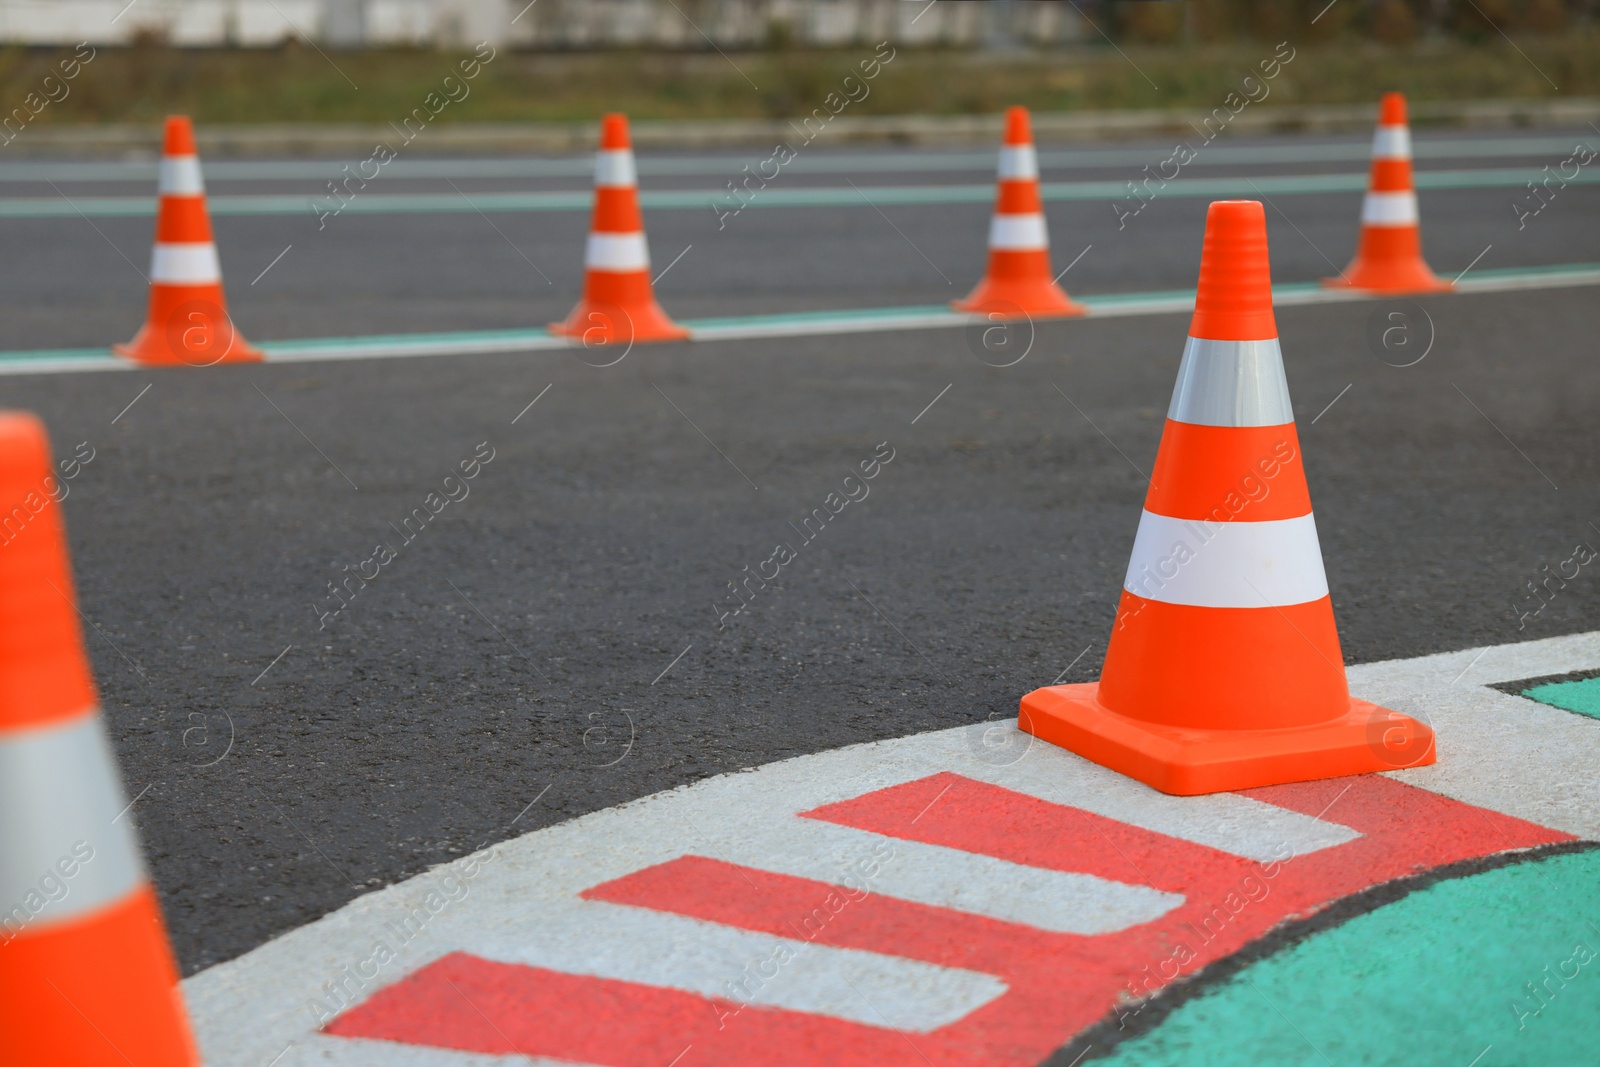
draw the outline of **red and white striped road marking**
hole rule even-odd
[[[1483,688],[1484,683],[1600,666],[1600,633],[1351,669],[1358,694],[1430,718],[1439,732],[1440,763],[1419,770],[1188,798],[1168,797],[999,725],[937,732],[809,756],[688,786],[506,842],[470,868],[442,869],[380,892],[185,983],[208,1064],[246,1064],[435,1067],[517,1063],[692,1067],[697,1064],[1032,1064],[1093,1023],[1256,938],[1277,923],[1381,882],[1471,857],[1600,833],[1600,793],[1585,770],[1600,752],[1600,723]]]

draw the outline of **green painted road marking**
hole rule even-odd
[[[1522,695],[1542,703],[1600,720],[1600,677],[1586,679],[1553,683],[1541,685],[1522,691]]]
[[[540,328],[301,339],[258,342],[270,363],[545,351],[574,347],[571,340],[554,336]],[[940,305],[827,310],[766,315],[682,320],[696,342],[774,338],[968,326],[984,319]],[[1461,293],[1480,293],[1600,284],[1600,264],[1567,264],[1546,267],[1475,271],[1460,286]],[[69,370],[127,369],[133,365],[110,356],[106,349],[79,348],[0,352],[0,375]],[[1194,290],[1165,290],[1078,297],[1092,318],[1187,312],[1193,308]],[[1316,283],[1290,283],[1274,287],[1274,304],[1284,306],[1374,299],[1360,291],[1327,289]]]
[[[1600,1018],[1600,851],[1560,854],[1440,882],[1318,934],[1246,967],[1177,1007],[1153,1031],[1117,1045],[1102,1062],[1138,1067],[1254,1067],[1263,1063],[1280,1067],[1417,1063],[1482,1066],[1595,1063],[1595,1020]]]
[[[476,192],[469,194],[360,194],[346,202],[342,214],[514,213],[579,212],[590,209],[592,194],[588,189],[577,191],[527,192]],[[989,203],[995,195],[993,183],[967,185],[786,188],[773,184],[750,201],[749,207],[849,207]],[[1325,193],[1358,193],[1367,190],[1367,174],[1363,173],[1209,178],[1179,177],[1157,191],[1159,197],[1224,198]],[[154,216],[154,197],[86,197],[69,200],[60,197],[0,198],[0,218],[109,217]],[[325,196],[259,195],[209,197],[212,216],[306,215],[312,218],[338,204]],[[1417,171],[1414,182],[1419,190],[1520,188],[1540,174],[1528,169]],[[1120,201],[1131,194],[1125,179],[1041,184],[1041,196],[1048,201]],[[715,202],[725,209],[734,203],[725,192],[701,190],[640,191],[640,205],[647,210],[707,210]],[[1600,172],[1584,170],[1567,184],[1600,184]]]

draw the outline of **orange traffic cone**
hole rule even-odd
[[[586,278],[583,297],[564,322],[549,325],[552,333],[576,337],[591,345],[681,339],[689,337],[689,331],[671,320],[654,299],[647,243],[637,198],[636,171],[626,115],[606,114],[602,120],[600,149],[597,154],[594,210],[585,255]]]
[[[7,517],[0,552],[0,909],[0,980],[0,1064],[61,1064],[82,1067],[183,1067],[198,1063],[155,895],[147,881],[81,640],[59,506],[51,497],[51,460],[44,427],[32,414],[0,413],[0,508]]]
[[[986,275],[966,299],[951,303],[957,311],[987,312],[1008,316],[1054,317],[1084,315],[1087,309],[1073,302],[1054,281],[1049,254],[1047,229],[1039,190],[1037,158],[1026,107],[1010,107],[1006,114],[1006,129],[999,158],[996,205],[989,232],[989,261]]]
[[[1038,688],[1022,699],[1018,727],[1168,793],[1188,795],[1433,763],[1432,733],[1428,726],[1350,696],[1293,420],[1272,309],[1264,210],[1258,201],[1230,201],[1210,205],[1194,313],[1099,683]]]
[[[1323,279],[1324,286],[1353,288],[1396,294],[1452,290],[1453,284],[1437,277],[1422,258],[1418,206],[1413,183],[1411,145],[1405,97],[1399,92],[1389,92],[1382,98],[1367,192],[1362,209],[1362,234],[1355,258],[1341,277]]]
[[[130,343],[113,345],[113,352],[144,364],[205,366],[226,362],[258,362],[264,355],[241,338],[226,310],[219,263],[207,210],[203,182],[190,119],[171,115],[166,121],[164,148],[160,167],[158,215],[150,276],[150,307],[147,321]]]

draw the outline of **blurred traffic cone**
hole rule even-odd
[[[1452,290],[1453,284],[1437,277],[1422,258],[1418,205],[1413,183],[1411,145],[1405,97],[1398,91],[1384,94],[1374,141],[1368,191],[1363,202],[1361,239],[1355,258],[1340,278],[1323,278],[1324,286],[1356,288],[1394,294]]]
[[[1194,313],[1099,683],[1039,688],[1022,699],[1018,727],[1168,793],[1188,795],[1433,763],[1432,731],[1414,719],[1350,698],[1283,369],[1272,306],[1264,212],[1259,201],[1230,201],[1210,205]]]
[[[988,236],[989,257],[986,275],[965,299],[951,303],[956,310],[998,314],[1004,316],[1054,317],[1084,315],[1087,309],[1073,302],[1054,281],[1049,254],[1047,229],[1039,190],[1037,158],[1026,107],[1010,107],[1006,114],[1006,128],[999,158],[996,205]]]
[[[600,149],[597,154],[594,209],[585,254],[586,279],[583,297],[564,322],[549,325],[552,333],[580,338],[586,346],[688,338],[689,331],[671,320],[654,299],[647,243],[637,198],[637,178],[627,118],[620,114],[607,114],[602,120]]]
[[[51,497],[51,460],[44,427],[32,414],[0,412],[0,508],[7,517],[0,553],[0,909],[0,980],[0,1064],[89,1067],[183,1067],[198,1064],[158,906],[145,874],[74,614],[73,588],[59,506]]]
[[[191,121],[185,116],[170,116],[166,121],[163,155],[160,166],[158,217],[150,273],[149,319],[130,343],[113,345],[113,351],[144,364],[206,366],[226,362],[258,362],[264,355],[242,339],[228,315]]]

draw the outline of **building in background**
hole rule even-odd
[[[0,43],[57,46],[84,41],[99,45],[129,44],[141,39],[195,47],[273,47],[292,37],[340,48],[404,45],[459,45],[484,41],[515,46],[578,49],[615,47],[704,48],[708,39],[719,47],[752,48],[782,43],[823,46],[885,40],[910,44],[978,45],[1001,48],[1081,41],[1087,28],[1078,10],[1066,3],[960,3],[919,0],[503,0],[0,0]]]

